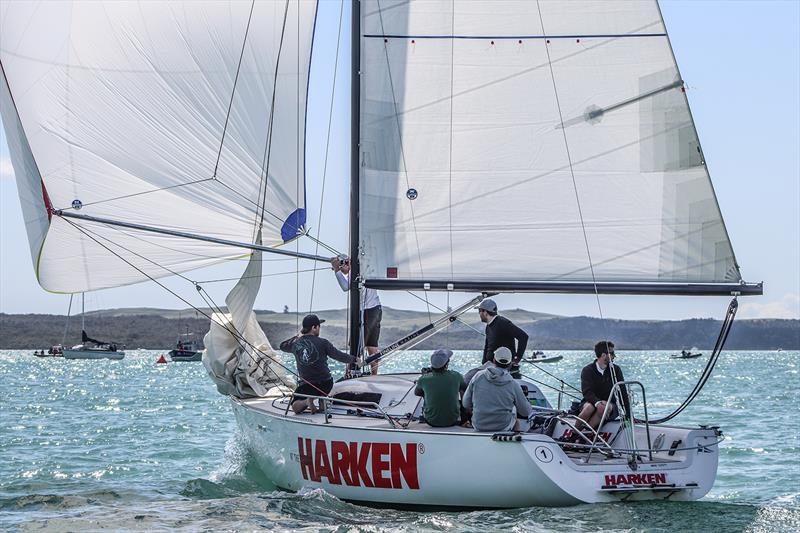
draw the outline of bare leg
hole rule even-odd
[[[583,406],[583,407],[578,416],[581,420],[590,425],[596,410],[595,406],[588,402]],[[586,428],[582,424],[576,424],[576,426],[580,431]]]
[[[378,374],[378,369],[380,364],[379,361],[375,361],[370,364],[371,368],[371,372],[374,376]],[[378,347],[370,346],[366,347],[368,355],[373,355],[379,351]]]
[[[605,411],[606,404],[604,404],[598,407],[597,407],[594,413],[589,421],[589,423],[593,428],[598,429],[601,420]]]
[[[306,410],[309,406],[309,399],[299,399],[292,402],[291,407],[295,414],[299,414]]]

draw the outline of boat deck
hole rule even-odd
[[[378,405],[332,404],[326,412],[295,414],[290,408],[291,390],[274,390],[271,397],[234,400],[252,409],[299,423],[356,429],[410,432],[414,433],[459,435],[484,438],[491,437],[498,432],[481,432],[474,429],[458,426],[439,428],[414,420],[410,415],[419,416],[422,406],[422,398],[413,395],[414,383],[420,374],[396,374],[372,376],[335,383],[332,395],[343,392],[380,393],[381,399]],[[563,451],[577,466],[596,467],[628,463],[628,455],[613,455],[596,450],[589,454],[588,450],[566,447]],[[683,454],[670,455],[666,449],[654,454],[651,462],[645,453],[640,458],[640,463],[678,463],[684,460]],[[520,433],[522,441],[536,441],[553,443],[551,437],[536,432]],[[611,422],[604,430],[616,434],[617,422]],[[650,428],[653,438],[665,428]],[[617,440],[614,445],[621,448],[627,447]],[[644,434],[644,427],[637,427],[637,432]],[[637,448],[645,447],[637,444]]]

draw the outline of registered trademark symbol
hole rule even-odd
[[[420,454],[424,454],[425,452],[425,447],[423,443],[419,443],[418,446],[418,453]]]

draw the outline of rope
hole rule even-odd
[[[337,41],[333,74],[333,82],[331,92],[326,140],[326,146],[324,158],[322,184],[320,196],[320,203],[318,219],[319,223],[319,227],[316,238],[312,237],[307,231],[305,234],[315,242],[315,250],[314,255],[318,255],[320,245],[323,245],[328,251],[332,251],[332,248],[326,245],[319,240],[322,224],[322,216],[324,204],[324,195],[328,166],[328,162],[332,124],[332,118],[334,106],[336,85],[342,29],[343,11],[344,0],[341,0],[340,7]],[[309,308],[310,313],[313,309],[313,304],[315,291],[316,271],[312,276],[311,290]],[[334,252],[336,256],[340,254]]]
[[[98,235],[96,239],[92,232],[78,225],[69,219],[64,219],[73,227],[110,253],[175,297],[211,321],[213,321],[213,317],[172,290],[102,242],[98,238],[111,242],[108,238]],[[247,346],[300,380],[304,381],[297,372],[286,366],[282,362],[259,349],[251,343],[233,326],[218,324],[228,331],[254,363],[260,368],[262,361],[254,357],[246,348]],[[219,313],[223,312],[206,291],[204,297],[204,290],[200,285],[195,283],[198,292],[210,309],[214,309]],[[171,270],[116,243],[112,244],[163,269],[172,272]],[[267,366],[264,370],[269,370],[274,374],[277,381],[284,385],[287,385],[274,370]],[[174,274],[187,281],[194,283],[183,275],[176,273]],[[322,392],[321,390],[309,383],[313,387]]]
[[[399,113],[389,58],[388,47],[388,40],[384,38],[384,55],[386,59],[387,71],[392,98],[396,126],[398,133],[398,142],[400,150],[403,167],[403,174],[405,178],[407,189],[411,188],[410,182],[408,176],[408,172],[402,134],[402,129],[400,125]],[[415,215],[414,210],[413,201],[409,199],[409,206],[411,214],[414,233],[421,276],[424,278],[424,272]],[[386,34],[384,27],[383,12],[380,0],[377,0],[378,11],[382,35]],[[429,317],[429,321],[431,321],[431,316],[430,305],[427,299],[427,290],[426,297],[427,310]]]
[[[278,73],[286,26],[288,15],[289,0],[286,0],[284,11],[281,33],[277,54],[273,81],[272,96],[264,154],[261,167],[262,171],[262,176],[259,185],[259,198],[258,209],[262,210],[259,219],[257,214],[258,222],[254,224],[254,235],[257,233],[258,227],[262,226],[266,209],[269,175],[269,166],[271,154],[272,135],[273,129]],[[263,186],[263,196],[262,193],[262,184]]]
[[[653,420],[649,420],[649,424],[661,424],[670,420],[686,409],[699,394],[709,379],[717,362],[731,329],[738,307],[738,301],[736,296],[730,303],[713,349],[706,366],[694,387],[685,400],[671,413],[663,417]]]
[[[253,12],[255,0],[252,0],[250,9],[239,59],[235,76],[232,90],[224,125],[218,152],[212,177],[216,178],[226,133],[231,111],[242,63]]]

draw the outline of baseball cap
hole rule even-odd
[[[493,313],[497,313],[497,306],[494,300],[487,298],[480,303],[478,307],[479,310],[485,310]]]
[[[447,363],[452,355],[452,351],[447,349],[436,349],[431,356],[431,367],[435,369],[439,369],[444,367]]]
[[[512,360],[512,354],[510,350],[506,347],[501,347],[496,349],[494,353],[494,361],[501,364],[509,364]]]
[[[312,314],[307,314],[303,319],[302,323],[302,327],[305,331],[315,326],[319,326],[326,321],[323,319],[319,319],[318,315]]]

